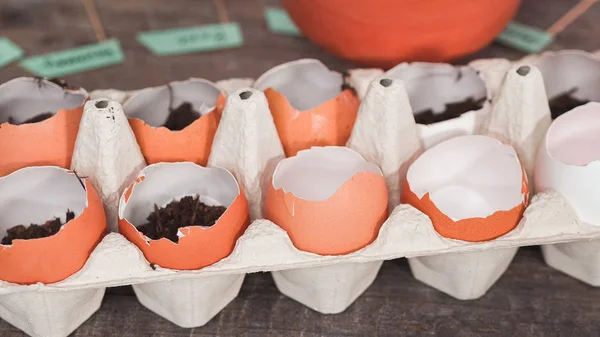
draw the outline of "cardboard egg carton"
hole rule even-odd
[[[580,221],[572,208],[560,194],[550,191],[534,195],[518,226],[507,234],[487,242],[469,242],[444,238],[435,231],[429,218],[410,205],[399,204],[399,176],[419,150],[422,128],[411,121],[413,111],[407,91],[410,84],[376,69],[351,70],[347,79],[356,90],[362,102],[348,146],[381,168],[388,186],[391,214],[382,226],[375,241],[363,248],[346,255],[322,256],[297,249],[286,232],[271,221],[262,219],[265,185],[276,161],[284,156],[266,99],[261,91],[251,88],[253,79],[235,79],[218,82],[217,86],[228,95],[223,115],[216,133],[208,165],[225,168],[235,176],[246,195],[254,220],[237,242],[231,255],[212,265],[193,271],[170,270],[150,264],[136,246],[116,232],[109,233],[95,249],[82,269],[63,281],[51,284],[18,285],[0,281],[0,317],[32,336],[67,336],[99,308],[106,287],[132,285],[139,301],[150,310],[182,327],[203,326],[237,296],[246,273],[271,271],[278,289],[284,294],[320,313],[338,313],[343,311],[371,285],[384,260],[407,257],[414,277],[458,299],[473,299],[482,296],[505,271],[520,246],[542,245],[547,263],[556,268],[595,285],[600,284],[596,260],[589,257],[599,244],[600,227]],[[430,133],[439,140],[461,133],[480,133],[492,135],[515,147],[528,174],[532,172],[537,144],[545,131],[536,127],[547,122],[548,108],[546,91],[541,74],[535,65],[539,58],[512,64],[507,60],[495,59],[474,61],[470,65],[485,82],[486,112],[492,118],[481,118],[475,110],[456,121],[442,122]],[[72,162],[73,168],[92,182],[104,204],[110,228],[116,229],[120,195],[146,164],[121,106],[133,93],[112,90],[92,91],[90,100],[86,103]],[[456,68],[441,64],[441,70],[456,79]],[[526,116],[509,123],[511,116]]]

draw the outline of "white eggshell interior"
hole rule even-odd
[[[341,74],[331,71],[323,64],[320,61],[312,59],[304,59],[287,63],[274,67],[259,77],[254,84],[255,88],[263,91],[269,88],[273,89],[285,96],[293,107],[300,111],[308,110],[316,107],[321,104],[334,98],[342,92],[341,87],[343,83],[343,78]]]
[[[426,63],[402,63],[387,71],[383,76],[394,79],[399,79],[403,81],[414,113],[429,109],[436,113],[444,112],[446,104],[463,101],[468,98],[472,98],[477,101],[487,96],[487,90],[485,84],[474,69],[467,66],[453,66],[448,64]]]
[[[213,110],[221,92],[214,83],[203,79],[191,79],[189,80],[170,83],[170,87],[164,86],[142,89],[130,97],[123,105],[125,114],[129,117],[141,119],[150,126],[157,127],[164,125],[170,113],[169,108],[175,109],[181,104],[185,102],[191,103],[194,111],[196,111],[203,115]]]
[[[86,192],[75,175],[62,168],[38,166],[25,168],[14,172],[0,179],[0,238],[6,236],[6,230],[17,225],[27,226],[33,223],[40,225],[56,217],[65,222],[67,210],[73,211],[76,216],[80,215],[86,206],[87,202]]]
[[[427,125],[421,124],[417,124],[417,129],[419,137],[420,138],[425,149],[429,148],[447,139],[463,135],[469,135],[475,133],[479,120],[479,115],[472,111],[463,114],[459,117]],[[486,101],[484,109],[478,111],[483,113],[488,111],[488,104]]]
[[[546,93],[550,99],[573,89],[578,89],[572,94],[576,99],[585,100],[600,101],[600,58],[578,51],[563,51],[555,53],[545,53],[534,63],[541,71],[544,81]]]
[[[600,107],[600,103],[591,102],[573,109],[555,119],[548,130],[546,137],[537,157],[534,176],[536,192],[542,192],[551,188],[566,198],[575,211],[579,219],[588,224],[600,226]]]
[[[600,161],[600,103],[592,102],[576,108],[562,116],[558,117],[550,127],[547,134],[547,148],[551,156],[555,159],[566,165],[577,166],[584,166],[596,161]]]
[[[522,185],[522,167],[513,148],[487,136],[473,135],[466,135],[447,140],[431,148],[422,154],[410,167],[407,173],[407,177],[411,190],[420,198],[429,192],[430,198],[439,210],[455,221],[463,219],[478,217],[486,217],[500,210],[509,210],[523,202]]]
[[[283,189],[286,193],[291,192],[297,197],[311,201],[322,201],[329,198],[347,181],[358,173],[369,171],[379,175],[383,175],[375,163],[366,162],[362,156],[349,148],[331,146],[329,147],[313,147],[307,150],[299,151],[296,156],[287,158],[281,161],[275,169],[272,182],[275,189]]]
[[[161,163],[150,165],[141,171],[140,176],[145,176],[143,181],[135,184],[127,204],[122,196],[119,211],[119,217],[124,218],[135,226],[146,223],[148,215],[154,210],[154,204],[162,207],[174,200],[179,200],[184,197],[200,195],[201,201],[208,205],[229,207],[241,191],[231,172],[221,168],[206,168],[190,162],[180,162],[178,163]]]
[[[16,123],[21,123],[41,113],[50,112],[55,113],[59,110],[70,110],[82,106],[86,98],[86,91],[79,91],[65,90],[56,84],[45,80],[39,80],[35,78],[23,77],[14,79],[1,85],[0,86],[0,123],[8,122],[9,117],[12,117]]]

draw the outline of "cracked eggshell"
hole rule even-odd
[[[418,158],[409,168],[406,181],[403,187],[402,202],[412,205],[430,218],[436,231],[444,237],[473,242],[492,240],[507,233],[516,227],[528,202],[528,185],[526,176],[514,149],[493,138],[477,135],[468,135],[450,139],[431,148]]]
[[[85,177],[80,179],[72,172],[58,167],[40,166],[20,169],[0,179],[0,236],[4,237],[7,229],[20,224],[27,226],[32,223],[42,224],[54,217],[60,217],[64,223],[66,210],[75,212],[75,218],[64,224],[56,234],[43,238],[24,240],[13,240],[11,245],[0,245],[0,280],[21,284],[52,283],[60,281],[75,273],[83,267],[91,253],[104,235],[106,230],[106,221],[102,204],[91,183]],[[86,183],[83,190],[82,182]]]
[[[168,85],[139,90],[126,100],[123,107],[147,163],[190,161],[202,165],[206,165],[210,152],[213,140],[225,101],[225,96],[215,84],[203,79],[191,79],[186,81],[172,82]],[[185,101],[192,104],[194,110],[200,113],[201,117],[180,131],[172,131],[163,126],[169,115],[169,108],[176,108]]]
[[[467,66],[456,66],[438,63],[402,63],[384,73],[384,78],[398,79],[404,82],[411,106],[417,122],[419,121],[419,112],[430,109],[435,113],[443,113],[446,104],[464,101],[465,99],[472,98],[476,101],[485,100],[480,109],[465,112],[457,117],[429,124],[417,124],[419,134],[424,146],[428,148],[440,142],[453,137],[475,133],[490,109],[489,101],[491,94],[482,78],[475,69]]]
[[[195,270],[212,264],[230,255],[238,239],[250,223],[249,210],[245,196],[233,175],[227,170],[220,168],[206,168],[187,161],[177,163],[160,163],[151,165],[143,169],[136,180],[122,194],[119,207],[119,232],[140,249],[148,261],[165,268],[181,270]],[[166,205],[174,199],[178,200],[187,195],[200,195],[202,202],[211,205],[221,205],[228,208],[212,227],[192,226],[179,228],[179,242],[175,243],[165,238],[151,240],[135,228],[144,223],[156,204],[160,207]]]
[[[535,166],[534,177],[536,192],[542,192],[548,189],[553,189],[564,197],[574,209],[579,219],[589,224],[600,226],[600,103],[592,102],[569,111],[556,119],[550,126],[539,150]]]
[[[307,149],[312,146],[345,145],[349,137],[356,118],[360,101],[352,89],[343,89],[344,80],[341,74],[331,71],[318,60],[310,59],[302,59],[280,65],[271,69],[258,78],[254,84],[254,88],[264,91],[280,138],[287,156],[293,156],[300,150]]]
[[[78,130],[83,110],[83,105],[88,95],[84,89],[64,89],[58,85],[46,80],[27,77],[20,77],[0,85],[0,176],[8,174],[23,167],[37,165],[55,165],[65,168],[69,167]],[[17,123],[21,123],[41,113],[52,112],[54,116],[36,123],[17,125],[8,123],[9,119],[13,119]]]
[[[565,93],[572,92],[572,96],[577,99],[600,102],[600,57],[591,53],[575,50],[566,50],[557,52],[546,52],[538,56],[528,59],[529,63],[538,67],[542,75],[546,92],[549,99],[550,100]],[[552,119],[556,119],[559,115],[556,111],[552,111]]]
[[[340,255],[349,253],[368,245],[377,237],[379,229],[387,217],[388,205],[388,195],[385,181],[379,168],[375,164],[367,162],[357,152],[345,147],[312,147],[311,149],[298,152],[296,156],[282,160],[275,169],[267,195],[265,210],[265,217],[287,231],[293,243],[298,249],[322,255]]]

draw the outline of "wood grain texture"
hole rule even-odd
[[[345,312],[337,315],[319,314],[280,294],[268,273],[248,275],[239,297],[204,327],[192,329],[179,328],[142,307],[137,301],[130,287],[109,289],[100,310],[72,335],[89,337],[110,336],[134,337],[185,336],[488,336],[600,336],[600,290],[586,285],[544,265],[539,248],[522,248],[504,275],[483,298],[472,301],[458,301],[414,280],[404,259],[385,262],[375,283]],[[95,0],[108,36],[120,39],[127,60],[121,65],[66,77],[69,83],[91,90],[102,88],[136,89],[191,77],[202,77],[213,80],[235,77],[256,77],[277,64],[304,57],[318,58],[333,69],[342,70],[357,66],[324,52],[303,38],[277,35],[267,32],[263,17],[263,8],[267,5],[277,5],[277,0],[226,0],[230,20],[241,23],[245,40],[244,47],[219,52],[158,58],[153,56],[134,39],[139,31],[213,23],[218,20],[212,0]],[[65,0],[0,0],[0,33],[20,45],[29,56],[94,43],[95,36],[81,1]],[[596,5],[558,36],[550,49],[581,49],[591,51],[600,49],[600,5]],[[517,16],[518,21],[544,29],[548,27],[578,0],[525,0]],[[476,58],[499,57],[518,59],[524,54],[493,43],[474,55],[456,62],[466,62]],[[0,83],[27,74],[22,68],[12,65],[0,70]],[[0,320],[0,337],[21,337],[25,334]]]

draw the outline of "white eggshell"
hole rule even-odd
[[[568,200],[580,219],[589,224],[600,226],[600,103],[592,102],[576,108],[557,118],[549,128],[538,153],[534,174],[536,193],[551,189],[555,190]]]
[[[490,94],[483,79],[478,74],[476,70],[467,66],[454,66],[447,64],[425,63],[402,63],[387,71],[383,76],[393,79],[399,79],[404,81],[414,115],[421,111],[430,109],[435,113],[443,113],[446,104],[459,102],[469,98],[476,100],[487,98],[481,109],[465,112],[459,117],[426,125],[418,124],[418,133],[426,149],[442,141],[456,136],[473,134],[483,120],[490,109],[489,99]]]
[[[543,77],[546,91],[549,98],[551,99],[566,92],[573,91],[573,97],[580,99],[585,99],[595,101],[600,101],[600,58],[595,55],[581,51],[573,50],[565,50],[557,52],[547,52],[538,57],[531,60],[531,64],[537,66],[541,72]]]

